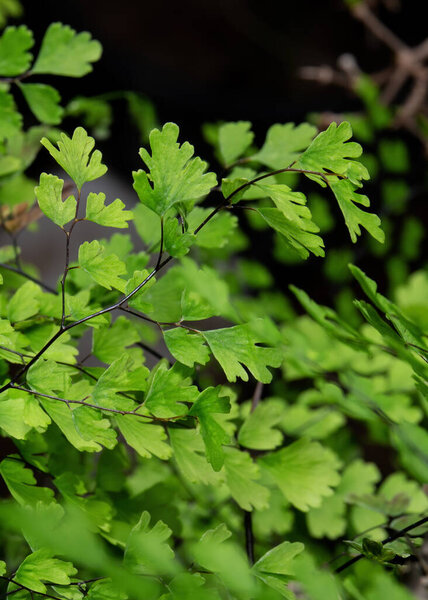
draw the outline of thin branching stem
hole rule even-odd
[[[0,393],[8,389],[26,373],[32,365],[36,363],[58,338],[66,332],[98,316],[109,313],[113,311],[121,308],[134,296],[150,281],[154,278],[157,273],[173,260],[174,256],[168,256],[155,267],[146,277],[143,281],[130,292],[113,304],[75,321],[61,327],[45,344],[29,362],[7,383],[0,388]],[[195,236],[221,209],[230,204],[232,198],[241,191],[258,182],[272,176],[290,171],[319,176],[328,183],[328,176],[341,176],[335,173],[325,173],[302,169],[286,167],[257,177],[244,183],[230,194],[215,208],[211,212],[194,231]]]

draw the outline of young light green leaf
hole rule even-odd
[[[35,194],[39,204],[40,208],[47,217],[60,227],[62,227],[74,218],[76,211],[76,201],[74,196],[69,196],[62,202],[62,194],[64,181],[54,175],[43,173],[40,176],[40,183],[35,189]]]
[[[259,208],[255,209],[268,225],[281,234],[289,245],[296,250],[301,257],[306,259],[311,251],[316,256],[324,256],[324,242],[321,237],[315,234],[320,229],[310,220],[305,220],[302,227],[291,221],[286,218],[281,211],[275,208]]]
[[[243,366],[247,368],[255,378],[263,383],[269,383],[273,377],[267,367],[278,367],[282,360],[279,349],[263,347],[258,345],[262,340],[256,335],[250,325],[246,324],[233,327],[201,332],[216,359],[220,364],[229,382],[235,382],[237,377],[248,382],[248,374]]]
[[[111,204],[105,205],[105,193],[92,193],[88,193],[85,219],[104,226],[120,228],[128,228],[128,223],[126,222],[133,218],[132,211],[124,210],[125,204],[119,199],[114,200]]]
[[[229,165],[242,155],[252,142],[255,134],[251,131],[251,123],[247,121],[239,121],[226,123],[220,126],[218,132],[218,146],[220,155],[225,166]]]
[[[107,167],[101,162],[102,156],[100,151],[96,150],[91,154],[95,144],[95,140],[81,127],[76,127],[71,140],[65,133],[61,133],[57,148],[45,137],[41,139],[41,144],[46,147],[50,154],[56,161],[68,174],[75,183],[79,191],[80,191],[84,183],[91,181],[100,177],[106,173]]]
[[[144,149],[140,149],[140,155],[149,170],[150,174],[142,170],[133,172],[134,182],[134,188],[138,195],[141,202],[162,217],[171,207],[180,204],[184,207],[192,207],[195,201],[206,195],[216,184],[216,177],[214,173],[205,173],[207,164],[197,157],[193,159],[194,149],[187,141],[180,146],[177,142],[179,127],[173,123],[166,123],[161,131],[154,129],[150,135],[150,144],[152,151],[152,156]]]
[[[111,424],[109,419],[103,417],[102,413],[89,407],[79,406],[72,411],[72,417],[76,430],[83,439],[99,444],[99,450],[103,446],[109,449],[115,448],[116,443],[116,432],[111,428]]]
[[[17,439],[24,439],[31,428],[24,420],[24,412],[26,408],[25,398],[15,398],[5,398],[0,400],[0,428],[8,435]],[[1,396],[5,396],[4,392]]]
[[[19,287],[8,303],[7,312],[8,320],[13,323],[26,320],[39,313],[40,305],[41,290],[38,285],[31,281],[28,281]]]
[[[358,235],[361,235],[361,231],[360,226],[364,227],[370,234],[374,238],[379,242],[383,243],[385,239],[385,235],[381,227],[381,223],[380,219],[377,215],[362,210],[356,205],[359,204],[369,208],[370,202],[367,196],[356,193],[355,186],[348,180],[338,180],[340,181],[331,182],[330,186],[336,198],[343,215],[352,240],[355,244]]]
[[[37,486],[33,473],[30,469],[25,467],[23,463],[19,460],[15,460],[11,458],[6,458],[0,464],[0,473],[4,479],[5,483],[14,499],[21,505],[36,505],[38,501],[47,504],[54,500],[54,493],[51,489]]]
[[[129,300],[129,305],[134,308],[144,313],[152,312],[153,306],[151,302],[145,300],[145,296],[152,286],[156,283],[156,277],[151,277],[140,290],[133,295]],[[132,277],[127,281],[125,289],[125,294],[129,294],[138,287],[141,283],[147,279],[151,271],[147,269],[139,270],[134,272]]]
[[[77,424],[73,416],[74,410],[72,410],[64,403],[60,401],[43,398],[39,401],[46,412],[55,423],[66,438],[77,450],[84,452],[97,452],[102,450],[102,446],[94,438],[99,436],[104,443],[105,441],[108,448],[114,446],[114,433],[111,429],[110,435],[99,435],[99,424],[97,420],[101,421],[101,415],[91,419],[91,422],[81,423],[85,437],[81,434],[76,425]],[[91,436],[87,435],[88,431],[91,431]],[[105,427],[101,424],[101,431]],[[105,425],[109,426],[108,421]],[[82,422],[84,418],[82,415]]]
[[[181,226],[175,218],[167,220],[164,225],[164,247],[167,253],[177,258],[183,257],[188,253],[190,248],[195,243],[196,238],[193,234],[186,231],[183,233]]]
[[[284,406],[282,402],[276,402],[274,398],[269,400],[265,400],[256,407],[254,411],[250,412],[246,418],[239,431],[238,440],[240,445],[257,450],[270,450],[280,445],[283,438],[282,433],[273,427],[280,422],[283,417],[283,412]]]
[[[150,529],[150,522],[151,518],[148,512],[144,511],[141,516],[139,521],[133,528],[127,540],[124,557],[124,563],[140,574],[164,573],[173,570],[172,560],[175,555],[167,541],[170,537],[172,533],[171,529],[163,522],[159,521]]]
[[[219,413],[226,414],[230,412],[230,403],[227,397],[220,396],[221,391],[221,387],[214,388],[209,386],[201,393],[196,401],[191,408],[188,414],[197,417],[200,425],[201,434],[205,444],[206,449],[207,459],[215,471],[219,471],[223,465],[224,459],[222,444],[226,444],[230,441],[230,437],[216,419],[213,415]]]
[[[285,124],[276,124],[270,127],[267,134],[265,143],[259,152],[252,156],[251,158],[275,170],[287,167],[298,157],[299,153],[307,148],[311,142],[317,131],[315,127],[307,123],[303,123],[297,126],[291,123]]]
[[[7,571],[7,567],[5,561],[1,560],[0,561],[0,575],[4,575],[6,572]]]
[[[235,500],[243,510],[250,511],[254,509],[259,510],[263,510],[269,506],[268,498],[270,494],[268,489],[256,482],[260,475],[259,468],[248,453],[231,448],[226,450],[224,457],[224,467],[226,483],[232,495]]]
[[[165,441],[167,437],[162,426],[149,424],[145,423],[146,419],[131,415],[117,415],[115,419],[118,426],[127,443],[137,451],[139,455],[145,458],[150,458],[154,455],[163,460],[169,459],[172,453],[171,447]]]
[[[0,89],[0,111],[1,115],[0,124],[0,140],[7,138],[12,138],[17,135],[20,131],[22,123],[22,115],[17,110],[13,96],[2,89]],[[21,161],[17,159],[17,168],[19,168]]]
[[[71,581],[69,578],[77,572],[72,563],[63,561],[52,557],[52,553],[47,548],[42,548],[27,556],[21,564],[15,574],[14,580],[30,589],[43,594],[48,590],[44,582],[60,585],[69,585]]]
[[[114,254],[107,255],[103,247],[96,239],[91,242],[84,242],[79,248],[79,253],[78,258],[80,267],[88,273],[96,283],[108,289],[116,288],[123,293],[125,290],[126,282],[118,276],[126,273],[126,265]]]
[[[27,51],[33,46],[34,42],[32,32],[24,25],[16,27],[12,26],[5,29],[0,39],[0,75],[6,77],[13,77],[21,74],[28,70],[33,56]]]
[[[334,453],[317,442],[312,442],[305,438],[301,439],[278,451],[267,455],[260,459],[260,465],[268,471],[288,501],[300,510],[307,511],[311,507],[320,507],[323,497],[329,496],[333,493],[332,488],[338,484],[340,480],[338,469],[340,464]]]
[[[140,340],[140,336],[137,329],[133,323],[123,316],[119,316],[110,326],[104,327],[94,330],[93,335],[92,351],[99,360],[109,364],[112,363],[120,357],[123,360],[127,360],[121,356],[126,354],[126,349]],[[122,371],[126,364],[121,364]]]
[[[294,558],[304,550],[304,544],[297,542],[293,543],[286,541],[276,546],[263,555],[253,566],[254,571],[261,573],[284,575],[293,575],[293,570],[292,563]]]
[[[209,359],[210,353],[205,343],[204,339],[201,335],[192,333],[186,329],[179,327],[178,328],[170,329],[163,332],[165,342],[172,355],[180,362],[192,368],[196,362],[204,366]]]
[[[89,32],[82,32],[78,34],[71,27],[58,23],[52,23],[48,28],[43,39],[40,51],[32,69],[32,73],[41,73],[74,77],[81,77],[92,71],[91,63],[99,60],[102,52],[101,44],[97,41],[91,39]]]
[[[42,123],[53,125],[59,124],[62,120],[63,110],[59,103],[61,99],[60,95],[56,89],[49,85],[38,83],[29,83],[25,84],[20,84],[19,86],[31,110],[38,120]]]
[[[187,407],[184,403],[193,403],[196,399],[198,395],[198,390],[196,386],[189,385],[191,378],[184,378],[177,368],[178,364],[169,369],[166,361],[160,361],[152,371],[148,380],[147,390],[145,396],[144,405],[154,416],[162,418],[168,418],[187,414]]]
[[[300,157],[297,164],[297,167],[307,170],[315,171],[323,173],[333,173],[347,177],[355,186],[361,186],[361,179],[369,179],[369,175],[367,169],[360,163],[350,159],[359,157],[362,153],[362,148],[357,142],[347,142],[352,136],[352,129],[349,123],[345,121],[338,125],[334,122],[329,125],[328,129],[320,133]]]
[[[229,212],[223,211],[214,216],[198,233],[195,237],[195,245],[205,248],[222,248],[228,244],[238,224],[237,217]],[[190,231],[194,231],[206,218],[212,211],[212,209],[196,206],[187,217],[187,221]]]
[[[219,475],[215,473],[207,461],[205,454],[205,447],[201,436],[196,429],[180,429],[170,428],[168,431],[173,452],[174,459],[183,476],[192,483],[215,484],[219,482]]]

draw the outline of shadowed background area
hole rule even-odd
[[[33,30],[38,45],[49,22],[60,21],[70,25],[78,31],[87,30],[103,44],[103,55],[91,74],[82,79],[52,78],[52,83],[60,88],[64,104],[77,95],[91,96],[121,90],[130,90],[143,93],[154,103],[159,124],[172,120],[180,125],[180,139],[194,143],[198,155],[211,162],[213,149],[204,141],[201,130],[203,123],[221,120],[248,120],[253,122],[257,145],[262,144],[267,130],[273,123],[302,122],[311,111],[340,113],[361,109],[361,103],[352,92],[340,86],[325,85],[301,79],[299,70],[306,65],[336,65],[338,57],[346,53],[355,56],[362,71],[372,73],[381,70],[390,63],[392,54],[389,49],[352,16],[342,0],[287,2],[239,0],[193,0],[152,2],[131,0],[114,1],[96,0],[46,0],[41,11],[40,3],[25,2],[23,20]],[[131,185],[131,170],[142,167],[138,152],[141,143],[139,132],[131,122],[123,101],[113,102],[114,113],[111,137],[98,143],[110,172],[93,190],[105,189],[110,200],[118,196],[130,207],[137,199]],[[331,281],[324,281],[320,288],[319,260],[313,259],[302,266],[272,263],[271,244],[264,233],[252,231],[252,246],[274,275],[279,285],[285,289],[290,281],[305,288],[322,302],[330,303],[336,291]],[[426,38],[426,25],[421,13],[421,3],[416,1],[383,0],[371,3],[382,21],[412,47]],[[49,250],[57,243],[48,229],[49,224],[42,218],[39,234],[24,233],[21,240],[24,259],[35,259],[46,278],[53,285],[62,269],[62,256]],[[427,167],[420,142],[409,135],[406,141],[413,156],[409,182],[414,185],[412,213],[421,220],[426,213],[424,190],[419,191]],[[372,265],[372,255],[360,244],[353,246],[344,227],[339,226],[328,236],[327,247],[351,247],[358,264],[370,264],[372,275],[384,283],[383,264]],[[30,173],[37,179],[42,170],[52,171],[53,165],[46,152],[41,152]],[[374,210],[381,214],[379,188],[369,186],[367,190]],[[76,242],[95,237],[99,233],[88,224],[76,237]],[[304,181],[303,192],[313,191],[313,185]],[[66,124],[71,129],[77,124],[74,120]]]

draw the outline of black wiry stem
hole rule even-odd
[[[0,393],[10,388],[51,346],[63,333],[96,317],[113,311],[121,308],[161,270],[173,260],[173,256],[169,256],[159,263],[136,288],[115,303],[92,314],[66,325],[58,330],[52,337],[30,361],[14,376],[12,380],[4,385],[0,389]],[[286,172],[299,172],[299,173],[316,175],[320,177],[328,183],[328,175],[344,177],[335,173],[325,173],[289,167],[287,167],[257,177],[243,184],[226,197],[194,231],[195,235],[222,209],[229,204],[232,198],[241,191],[258,182],[269,177]]]
[[[401,537],[405,536],[406,533],[421,526],[427,522],[428,522],[428,516],[396,532],[381,542],[382,545],[385,545],[398,539]],[[336,573],[340,573],[360,560],[364,558],[364,554],[359,554],[346,562],[335,570]]]
[[[44,289],[49,292],[58,296],[58,292],[47,284],[42,281],[23,271],[23,270],[4,263],[0,263],[0,267],[15,273],[37,284]]]

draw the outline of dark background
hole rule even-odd
[[[46,0],[24,2],[25,14],[23,20],[34,32],[39,44],[48,23],[57,20],[70,25],[78,31],[87,30],[102,43],[104,51],[101,61],[95,64],[93,73],[83,79],[55,81],[66,101],[77,94],[90,95],[115,90],[143,91],[155,103],[160,122],[175,121],[180,125],[184,139],[189,139],[202,155],[204,150],[200,129],[203,122],[221,120],[251,120],[261,142],[267,128],[275,122],[302,121],[309,111],[340,111],[358,108],[358,103],[346,90],[299,80],[298,69],[306,65],[335,64],[337,57],[344,52],[355,54],[363,71],[370,72],[386,67],[391,54],[352,17],[342,0],[283,1],[265,0],[199,0],[164,1],[130,0]],[[376,7],[382,20],[411,45],[420,43],[427,35],[426,19],[423,15],[424,2],[406,0],[399,11],[389,11],[381,4]],[[116,113],[112,141],[104,143],[106,158],[118,169],[128,173],[137,162],[138,135],[122,110]]]
[[[324,86],[300,79],[299,70],[303,66],[336,65],[338,57],[346,52],[354,55],[362,71],[372,73],[391,65],[392,53],[353,17],[343,0],[282,1],[264,0],[195,0],[169,1],[127,0],[48,0],[24,2],[22,22],[35,32],[36,49],[51,21],[61,21],[79,31],[87,30],[103,44],[103,55],[91,74],[81,79],[44,77],[43,81],[60,89],[64,105],[76,95],[92,96],[109,92],[129,90],[143,93],[154,103],[160,124],[174,120],[180,127],[180,141],[188,140],[195,146],[197,155],[212,163],[212,149],[203,139],[201,128],[204,123],[222,120],[248,120],[253,122],[257,145],[262,145],[267,129],[274,123],[303,122],[310,112],[341,112],[361,110],[361,103],[351,91],[336,86]],[[113,102],[114,119],[110,138],[97,142],[110,172],[103,185],[110,199],[119,196],[129,207],[137,200],[132,188],[131,170],[142,167],[137,148],[141,146],[140,134],[130,120],[125,101]],[[245,256],[262,261],[274,276],[276,286],[286,293],[289,282],[301,287],[319,302],[332,306],[344,283],[331,281],[323,273],[324,260],[315,258],[292,265],[272,261],[272,234],[249,230],[245,219],[240,219],[240,226],[249,233],[251,242]],[[352,244],[336,204],[330,203],[338,225],[324,237],[327,251],[352,248],[352,261],[378,281],[381,292],[390,293],[386,270],[387,258],[397,250],[402,217],[398,216],[390,237],[392,243],[386,255],[374,256],[368,244],[369,236],[365,231],[357,244]],[[422,0],[379,0],[370,4],[381,20],[410,46],[417,45],[428,36]],[[61,270],[60,255],[51,249],[62,243],[54,225],[47,231],[45,222],[43,233],[22,235],[23,258],[37,263],[44,278],[54,285]],[[400,131],[385,133],[405,140],[411,155],[412,170],[405,178],[411,187],[411,214],[422,222],[426,219],[426,159],[421,142]],[[384,217],[379,183],[364,185],[374,211]],[[41,152],[30,173],[36,180],[42,170],[52,171],[52,162],[46,152]],[[72,259],[79,242],[101,235],[87,227],[77,231]],[[315,190],[312,182],[302,181],[300,190],[307,193]],[[423,265],[419,257],[410,267],[414,271]],[[77,125],[74,119],[65,125],[70,131]],[[359,287],[354,283],[354,292],[359,297]],[[376,147],[365,147],[369,152],[376,152]]]

